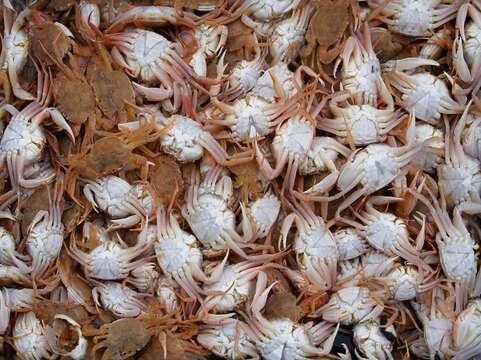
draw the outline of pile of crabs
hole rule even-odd
[[[0,109],[0,354],[7,359],[284,359],[470,359],[481,356],[481,273],[478,269],[478,244],[481,234],[481,0],[36,0],[1,0]]]

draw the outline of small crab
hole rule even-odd
[[[464,0],[454,0],[446,3],[440,0],[394,0],[386,3],[382,0],[368,0],[368,4],[372,8],[374,12],[379,13],[379,17],[381,21],[387,24],[390,30],[408,36],[424,37],[429,35],[435,30],[450,21],[456,18],[456,13]]]
[[[385,109],[380,109],[369,104],[355,105],[345,104],[342,108],[339,104],[350,98],[351,94],[341,94],[334,97],[329,104],[330,110],[336,118],[334,119],[322,118],[317,120],[317,128],[336,135],[342,144],[352,144],[356,146],[361,146],[373,143],[381,143],[385,141],[389,132],[399,124],[403,119],[398,112],[394,112],[394,107],[389,107]],[[392,96],[389,94],[390,101],[386,102],[393,104]]]
[[[281,18],[300,5],[302,1],[300,0],[248,0],[243,2],[241,6],[238,7],[234,13],[235,17],[238,14],[242,14],[242,22],[246,25],[256,30],[262,28],[262,25],[268,23],[272,22]]]
[[[157,210],[157,240],[154,244],[155,253],[157,258],[157,262],[165,275],[174,279],[177,284],[193,299],[200,298],[200,294],[204,293],[199,286],[196,281],[211,282],[217,280],[225,270],[224,266],[227,260],[228,252],[223,262],[213,269],[211,277],[207,276],[202,269],[203,256],[197,239],[192,235],[181,229],[175,217],[172,213],[168,214],[162,207]]]
[[[464,202],[471,202],[481,204],[481,199],[480,195],[481,189],[481,164],[478,159],[472,158],[464,152],[461,142],[461,138],[462,132],[465,126],[470,105],[468,104],[463,114],[455,126],[451,135],[448,120],[445,120],[446,133],[445,164],[438,166],[437,170],[438,180],[438,184],[445,196],[448,205],[454,206]]]
[[[94,281],[95,286],[92,291],[92,295],[96,305],[110,311],[116,316],[123,318],[128,317],[136,317],[148,307],[139,299],[143,295],[120,283],[110,281],[102,282]]]
[[[423,150],[415,157],[411,163],[411,165],[424,171],[430,173],[435,172],[440,165],[444,162],[443,156],[445,147],[444,137],[444,131],[427,123],[416,124],[415,133],[415,144],[421,144],[431,138],[437,139],[431,143],[430,147]]]
[[[474,357],[481,353],[481,344],[479,340],[479,333],[481,326],[481,301],[478,297],[470,300],[465,309],[459,314],[454,322],[452,331],[453,343],[456,355],[455,356],[456,359],[466,359]]]
[[[43,358],[51,358],[52,354],[45,334],[45,328],[33,312],[28,312],[24,313],[20,313],[16,319],[13,331],[14,345],[17,352],[21,354],[23,359],[30,360],[35,360]]]
[[[291,16],[282,20],[274,26],[274,29],[270,37],[271,44],[270,47],[270,54],[272,58],[272,64],[277,64],[280,60],[289,63],[299,55],[299,52],[305,41],[305,35],[310,19],[314,12],[314,6],[308,3],[307,4],[295,10]]]
[[[339,260],[343,261],[346,260],[350,260],[358,257],[362,255],[368,251],[367,243],[365,237],[363,233],[357,229],[353,227],[349,227],[340,229],[334,232],[333,236],[336,242],[339,254]]]
[[[190,84],[200,90],[209,93],[199,83],[213,85],[216,81],[197,75],[194,71],[182,58],[183,50],[180,44],[171,42],[156,32],[135,28],[119,33],[106,35],[106,42],[114,46],[111,51],[114,59],[129,75],[140,80],[144,84],[160,82],[161,87],[149,87],[133,82],[135,90],[150,100],[161,101],[165,108],[173,112],[177,110],[180,103],[181,94],[178,90],[179,84],[185,87]],[[173,96],[173,104],[169,99]]]
[[[357,105],[368,104],[374,106],[377,102],[378,96],[381,96],[388,107],[393,108],[394,106],[392,98],[381,75],[381,66],[372,45],[370,31],[366,23],[363,34],[354,35],[349,38],[344,45],[343,51],[336,64],[336,69],[341,60],[343,65],[341,74],[342,78],[342,85],[344,89],[348,90]]]
[[[316,311],[316,315],[321,315],[324,320],[335,323],[338,322],[343,325],[350,325],[376,318],[383,312],[383,305],[379,304],[372,296],[377,294],[371,292],[368,288],[355,286],[353,287],[346,287],[339,290],[331,296],[328,303]]]
[[[202,183],[200,183],[199,174],[193,171],[191,184],[187,192],[185,202],[182,208],[182,215],[188,223],[191,229],[201,243],[208,249],[216,251],[222,251],[230,249],[242,257],[247,258],[248,256],[242,248],[245,242],[243,238],[236,232],[235,216],[232,210],[228,206],[229,199],[233,191],[232,186],[232,181],[229,176],[223,176],[220,180],[219,177],[221,166],[216,166],[207,173]]]
[[[428,277],[424,278],[423,273],[419,272],[414,266],[408,265],[404,266],[397,266],[388,273],[384,279],[390,296],[394,299],[400,301],[413,300],[420,293],[430,289],[439,283],[435,280],[427,283]]]
[[[6,110],[13,116],[4,131],[0,141],[0,168],[3,168],[6,161],[10,179],[12,184],[12,188],[16,189],[19,185],[28,188],[33,188],[38,186],[51,180],[50,174],[45,177],[39,177],[31,180],[24,178],[25,169],[30,165],[40,160],[44,146],[46,142],[46,136],[44,131],[40,126],[44,121],[50,117],[54,123],[66,131],[73,143],[75,140],[72,130],[64,118],[58,110],[51,107],[47,107],[51,100],[52,90],[51,77],[50,73],[38,70],[38,76],[37,99],[31,102],[20,111],[16,109],[11,105],[4,105]]]
[[[84,267],[84,271],[88,278],[92,278],[104,280],[115,280],[128,278],[129,272],[146,262],[146,259],[140,259],[136,261],[131,261],[146,250],[152,244],[139,244],[129,248],[124,248],[112,240],[110,240],[100,244],[88,253],[84,252],[78,248],[76,241],[70,241],[69,255]]]
[[[202,24],[195,28],[194,35],[197,45],[197,50],[193,53],[192,58],[189,64],[193,69],[197,75],[205,77],[207,74],[207,60],[211,59],[221,52],[227,40],[228,30],[226,25],[209,26],[205,24]]]
[[[324,322],[320,322],[316,324],[312,322],[304,324],[297,323],[286,317],[278,318],[271,320],[266,319],[260,312],[265,306],[269,294],[276,282],[267,287],[267,276],[260,276],[256,288],[255,294],[251,303],[248,307],[246,319],[248,324],[252,330],[249,335],[255,342],[263,359],[278,359],[282,360],[295,359],[309,359],[322,357],[328,354],[332,348],[339,326],[334,328],[334,325]]]
[[[393,347],[392,343],[383,333],[379,324],[376,321],[370,320],[368,321],[364,321],[357,324],[353,327],[353,339],[358,350],[363,354],[367,356],[367,358],[365,358],[357,354],[360,359],[372,359],[384,360],[393,359],[392,353]]]
[[[295,73],[290,70],[287,63],[283,62],[278,62],[278,63],[266,70],[264,72],[258,79],[252,91],[252,95],[257,96],[270,103],[274,102],[281,92],[285,98],[289,98],[295,95],[298,90],[298,86],[302,85],[300,74],[303,67],[302,66],[297,69]]]
[[[223,317],[220,321],[216,315],[216,318],[203,320],[207,323],[201,326],[197,335],[197,339],[198,343],[215,354],[223,358],[234,360],[244,358],[258,359],[259,355],[255,345],[249,335],[251,332],[247,324],[240,320],[229,317]]]
[[[150,194],[142,185],[138,184],[133,186],[121,178],[114,176],[106,176],[94,180],[84,179],[85,183],[83,191],[86,198],[94,208],[95,211],[101,210],[113,218],[111,222],[116,225],[122,227],[130,227],[142,221],[152,213],[152,198]]]
[[[423,120],[433,125],[439,125],[441,114],[458,114],[463,112],[465,108],[465,104],[452,98],[447,86],[443,80],[428,72],[420,72],[412,74],[407,74],[401,70],[412,69],[422,65],[427,65],[438,66],[438,63],[430,59],[412,58],[398,60],[391,60],[384,64],[384,77],[387,82],[402,93],[403,107],[408,111],[415,114],[416,118]]]
[[[59,179],[56,184],[54,191],[54,198],[50,202],[50,207],[49,211],[39,210],[33,219],[28,229],[28,233],[26,241],[26,249],[32,260],[31,271],[31,277],[36,278],[41,277],[54,262],[60,253],[63,244],[64,234],[64,226],[62,222],[62,213],[61,209],[63,197],[63,180]]]
[[[294,250],[296,254],[298,264],[302,273],[315,286],[322,290],[326,290],[332,288],[336,282],[337,263],[339,256],[336,242],[332,234],[326,226],[323,218],[316,216],[313,209],[309,204],[300,202],[293,209],[294,212],[285,218],[281,230],[281,237],[283,242],[283,246],[287,247],[287,236],[294,220],[297,227],[297,231],[294,240]]]

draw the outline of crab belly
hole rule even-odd
[[[375,58],[368,58],[359,67],[354,62],[350,62],[343,74],[343,83],[347,89],[353,93],[362,92],[374,99],[377,95],[377,80],[381,77],[379,61]]]
[[[223,313],[232,311],[247,299],[252,289],[252,282],[243,280],[239,278],[239,273],[235,270],[231,268],[227,268],[217,282],[205,286],[204,290],[208,292],[212,291],[225,293],[216,297],[216,304],[214,307],[215,312]]]
[[[430,7],[430,1],[420,0],[410,0],[406,1],[402,1],[400,5],[400,11],[396,26],[392,26],[393,30],[404,35],[413,36],[424,36],[429,35],[429,31],[431,27],[430,13],[432,10]]]
[[[392,221],[385,219],[380,219],[369,224],[366,228],[365,233],[366,239],[370,245],[379,251],[383,252],[391,256],[392,251],[395,247],[398,239],[408,236],[407,231],[404,227],[400,227]]]
[[[138,78],[143,82],[149,83],[158,81],[159,80],[152,69],[156,67],[156,63],[161,62],[163,53],[166,52],[170,44],[165,38],[158,34],[150,31],[144,31],[140,30],[138,35],[136,38],[133,49],[133,56],[127,59],[127,62],[131,67],[139,69],[138,74]]]
[[[194,234],[203,245],[214,250],[221,250],[225,249],[225,243],[223,236],[225,229],[235,229],[235,217],[233,212],[227,208],[224,202],[220,197],[210,194],[206,194],[199,197],[198,202],[198,207],[194,213],[187,215],[187,220]]]
[[[317,227],[304,234],[298,233],[295,240],[295,245],[294,249],[297,253],[316,258],[320,260],[324,258],[338,258],[338,251],[337,246],[332,236],[328,230],[320,227]]]
[[[448,204],[456,205],[462,202],[470,200],[472,194],[479,194],[481,187],[481,183],[480,176],[474,175],[480,172],[480,168],[478,163],[475,163],[476,166],[468,168],[469,167],[452,167],[447,165],[439,166],[438,171],[439,185],[443,190]]]
[[[425,84],[419,83],[405,98],[405,105],[408,111],[414,112],[416,117],[429,123],[436,124],[436,120],[439,116],[439,112],[441,105],[441,94],[434,84]]]
[[[232,129],[237,138],[243,141],[247,141],[257,139],[262,139],[271,132],[269,126],[269,120],[262,111],[257,108],[252,106],[248,106],[247,108],[243,109],[243,111],[235,114],[237,120],[235,124]]]
[[[380,130],[375,116],[367,111],[361,111],[351,115],[347,121],[349,123],[351,135],[355,145],[366,145],[378,142]]]
[[[56,231],[54,232],[47,232],[44,230],[39,231],[32,231],[30,232],[26,243],[29,254],[33,257],[42,257],[50,259],[57,257],[60,252],[63,242],[63,232]]]
[[[253,203],[251,207],[251,211],[252,215],[255,220],[257,226],[262,232],[261,237],[266,236],[268,232],[273,225],[277,218],[280,210],[280,203],[278,199],[274,197],[267,197],[265,198],[261,198],[257,200]]]
[[[272,142],[272,149],[277,162],[279,161],[285,151],[292,157],[301,160],[305,157],[312,143],[314,135],[312,128],[304,121],[297,121],[293,122],[288,122],[285,127],[281,129]]]
[[[466,41],[464,45],[464,51],[467,62],[469,66],[473,66],[475,60],[481,56],[481,28],[474,22],[470,22],[468,26],[466,26]]]
[[[176,120],[171,129],[166,134],[161,137],[160,142],[162,150],[176,159],[181,162],[193,162],[199,160],[202,156],[204,152],[203,148],[197,141],[203,132],[200,128],[185,121],[180,121]]]
[[[370,154],[362,165],[364,168],[364,178],[361,183],[368,187],[369,192],[374,192],[386,186],[394,180],[399,175],[400,169],[398,164],[389,154],[389,153],[380,147],[373,147],[370,152]],[[378,153],[377,150],[381,150]]]
[[[476,273],[476,266],[477,262],[471,241],[464,241],[456,242],[452,241],[452,242],[438,244],[441,265],[445,274],[448,279],[463,281],[468,286],[470,286]]]
[[[122,267],[115,253],[104,249],[101,246],[97,251],[95,250],[91,252],[90,257],[91,258],[89,266],[90,270],[88,272],[90,277],[91,277],[103,280],[115,280],[120,279],[126,276],[128,274],[122,275]]]
[[[183,271],[184,266],[188,265],[188,263],[196,263],[197,266],[201,267],[202,263],[202,255],[199,249],[189,247],[188,243],[181,241],[177,241],[170,237],[163,237],[160,241],[155,244],[154,248],[159,265],[164,272],[170,274],[177,273]]]
[[[290,320],[283,319],[281,320],[276,320],[272,321],[272,326],[276,329],[276,333],[273,338],[264,340],[264,341],[260,347],[262,358],[268,360],[278,360],[299,359],[298,352],[298,344],[304,342],[309,344],[309,340],[306,334],[302,331],[299,333],[294,327]],[[296,335],[300,337],[300,339],[296,339]]]
[[[17,154],[23,157],[26,166],[27,166],[39,160],[42,151],[46,141],[43,131],[40,127],[35,128],[31,128],[27,122],[21,121],[11,121],[4,132],[0,142],[0,151],[3,153]]]

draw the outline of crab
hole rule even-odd
[[[444,194],[448,205],[454,206],[464,202],[473,202],[481,204],[481,199],[480,195],[481,187],[481,165],[478,159],[469,156],[465,154],[461,143],[461,136],[466,123],[468,112],[471,104],[468,104],[463,114],[456,124],[451,135],[448,120],[445,120],[446,134],[445,142],[447,145],[445,148],[445,164],[438,166],[437,170],[438,178],[438,183]]]
[[[36,279],[43,276],[47,270],[54,262],[60,253],[63,244],[64,234],[64,226],[62,222],[62,213],[61,209],[63,197],[63,180],[59,179],[56,184],[54,191],[54,197],[51,201],[49,211],[39,210],[33,219],[28,229],[28,233],[26,241],[26,245],[27,251],[32,260],[31,271],[31,276]]]
[[[138,244],[129,248],[124,248],[112,240],[100,244],[88,253],[84,252],[78,248],[76,241],[71,241],[70,246],[68,250],[71,257],[83,266],[85,274],[89,278],[93,278],[103,280],[115,280],[128,278],[129,272],[146,263],[146,259],[133,260],[144,252],[152,244]]]
[[[86,358],[88,343],[82,332],[81,327],[75,320],[68,316],[63,314],[55,314],[52,326],[46,327],[45,334],[47,341],[53,353],[57,355],[71,358],[74,360],[80,360]],[[76,337],[74,344],[67,344],[74,348],[69,349],[64,345],[62,343],[62,336],[70,336],[75,339]]]
[[[481,353],[481,344],[479,340],[479,330],[481,326],[481,301],[478,297],[470,300],[465,309],[459,314],[454,322],[452,331],[453,345],[456,354],[455,359],[466,359],[471,358]]]
[[[415,157],[411,163],[411,165],[424,171],[430,173],[436,172],[438,167],[444,162],[444,154],[445,144],[444,137],[444,131],[427,123],[416,124],[415,133],[415,143],[420,145],[431,138],[437,139],[431,143],[430,147],[423,150]]]
[[[403,174],[404,168],[422,151],[423,147],[432,143],[432,138],[421,144],[414,145],[414,119],[412,115],[409,122],[410,124],[407,130],[407,143],[399,147],[393,147],[386,144],[371,144],[362,149],[358,149],[352,153],[345,164],[341,167],[339,176],[337,182],[337,187],[340,191],[335,195],[327,197],[311,197],[312,200],[319,201],[331,201],[340,198],[348,193],[358,185],[362,186],[350,194],[337,208],[335,217],[339,217],[340,213],[361,197],[369,195],[383,188]]]
[[[221,52],[227,40],[228,30],[227,26],[223,25],[211,26],[204,24],[202,24],[195,28],[194,35],[197,45],[197,50],[193,53],[192,58],[189,64],[193,69],[197,75],[205,77],[207,74],[207,60],[211,59]]]
[[[379,205],[383,205],[393,201],[398,201],[400,198],[395,198],[379,196],[372,196],[367,202],[365,206],[365,210],[360,213],[353,214],[364,223],[360,224],[355,221],[345,218],[341,218],[342,221],[362,232],[365,239],[375,249],[384,253],[388,256],[399,256],[429,273],[433,272],[429,265],[424,262],[422,258],[423,253],[419,253],[423,246],[424,242],[424,233],[420,232],[415,246],[412,245],[410,239],[406,223],[400,218],[391,213],[378,211],[374,206]]]
[[[349,92],[357,105],[369,104],[375,106],[380,95],[390,109],[394,107],[392,98],[381,75],[381,66],[372,46],[370,31],[366,23],[363,34],[357,34],[352,36],[346,41],[342,52],[335,66],[335,70],[341,61],[343,65],[341,74],[342,80],[341,80],[343,88]]]
[[[246,323],[240,320],[235,319],[231,317],[224,317],[220,320],[216,317],[213,319],[205,319],[206,324],[201,326],[197,335],[197,339],[198,343],[215,354],[223,358],[234,360],[245,358],[258,359],[259,355],[255,345],[249,335],[251,331]]]
[[[294,103],[290,101],[283,103],[269,103],[261,98],[252,95],[248,95],[237,100],[231,105],[219,101],[214,98],[214,104],[226,115],[224,119],[208,119],[207,121],[212,124],[224,126],[230,128],[231,132],[231,140],[238,142],[250,142],[262,139],[274,131],[281,123],[295,114],[298,110]]]
[[[465,84],[470,85],[465,89],[460,90],[460,93],[465,94],[470,92],[477,93],[481,84],[481,64],[479,60],[479,44],[481,37],[481,3],[478,1],[474,1],[463,4],[459,9],[456,21],[456,37],[452,47],[453,64],[458,76]],[[470,21],[466,22],[469,14]]]
[[[34,360],[44,358],[49,358],[52,356],[50,347],[49,347],[45,333],[45,328],[33,312],[28,312],[24,313],[20,313],[17,317],[13,331],[13,336],[14,340],[13,343],[17,352],[21,354],[24,359],[29,360]]]
[[[21,261],[27,261],[28,257],[16,251],[16,242],[14,238],[10,232],[6,229],[0,225],[0,264],[9,266],[17,264]]]
[[[254,59],[249,61],[247,60],[242,60],[236,63],[236,64],[232,69],[228,77],[225,81],[224,89],[220,95],[219,93],[219,99],[223,101],[228,101],[244,97],[246,95],[257,86],[260,80],[261,74],[266,65],[265,56],[266,58],[266,51],[262,51],[258,48],[256,48],[256,55]],[[223,62],[223,57],[220,58]]]
[[[134,89],[151,101],[161,101],[162,105],[171,112],[177,111],[181,100],[181,94],[179,86],[185,88],[189,84],[205,93],[210,94],[200,83],[212,85],[218,80],[213,80],[197,75],[194,71],[182,58],[183,50],[180,44],[171,42],[161,35],[152,31],[135,28],[120,33],[106,34],[106,42],[113,46],[111,52],[114,59],[131,77],[136,78],[143,84],[152,84],[160,81],[161,87],[149,87],[133,82]],[[173,103],[169,100],[173,96]]]
[[[249,243],[259,239],[265,238],[269,234],[277,219],[280,211],[281,205],[279,200],[269,188],[266,193],[257,199],[249,203],[248,204],[247,208],[241,203],[242,210],[246,215],[242,216],[242,221],[240,225],[243,231],[244,237]]]
[[[438,66],[439,65],[435,60],[416,58],[408,58],[400,60],[390,60],[384,64],[384,77],[387,82],[402,93],[403,106],[409,113],[414,113],[416,117],[433,125],[439,125],[440,119],[442,114],[459,114],[464,111],[465,105],[462,100],[457,101],[451,97],[450,91],[444,81],[428,72],[420,72],[412,74],[408,74],[402,71],[424,65]]]
[[[282,360],[293,359],[311,359],[325,356],[330,352],[339,327],[322,321],[316,324],[312,322],[304,324],[297,323],[290,319],[283,317],[270,320],[266,319],[261,313],[262,309],[264,308],[269,294],[276,282],[267,287],[267,276],[259,276],[255,293],[251,303],[248,307],[247,312],[246,320],[251,329],[249,335],[254,341],[263,359],[278,359]]]
[[[349,227],[340,229],[334,232],[333,236],[336,242],[337,247],[339,254],[339,260],[341,261],[354,259],[362,255],[367,252],[369,248],[363,233],[354,227]]]
[[[456,294],[455,300],[457,312],[463,308],[467,301],[470,292],[479,287],[479,282],[481,279],[476,279],[477,267],[477,256],[475,252],[478,247],[463,221],[460,209],[454,207],[452,220],[446,207],[446,201],[442,188],[440,188],[441,204],[428,187],[426,189],[431,201],[423,195],[411,189],[407,190],[423,203],[428,208],[435,223],[438,229],[435,239],[438,248],[440,264],[447,279],[454,281]]]
[[[210,282],[217,281],[225,271],[224,267],[227,260],[228,252],[222,262],[218,266],[213,269],[210,277],[207,276],[202,269],[203,256],[197,239],[192,235],[181,229],[175,217],[172,213],[168,214],[162,207],[157,210],[157,240],[154,245],[157,261],[164,274],[169,277],[174,279],[177,284],[193,299],[201,299],[200,295],[204,293],[195,280]]]
[[[391,31],[408,36],[423,37],[429,35],[438,28],[450,21],[456,18],[457,12],[464,0],[454,0],[447,3],[440,0],[394,0],[386,3],[381,0],[368,0],[368,4],[372,8],[374,12],[379,13],[379,17],[382,22],[386,23]]]
[[[75,142],[75,138],[70,127],[60,112],[56,109],[51,107],[47,107],[51,100],[52,88],[50,73],[38,70],[38,75],[37,98],[19,111],[11,105],[4,105],[5,110],[9,112],[12,116],[6,128],[0,141],[0,169],[1,171],[6,161],[11,184],[13,189],[17,189],[19,185],[26,188],[34,188],[51,180],[51,173],[43,177],[38,177],[34,179],[24,179],[25,169],[32,164],[40,160],[46,141],[46,136],[44,131],[40,125],[50,117],[54,123],[67,132],[72,142]]]
[[[317,195],[327,193],[335,185],[339,175],[339,171],[335,163],[340,154],[347,159],[351,153],[349,149],[332,138],[323,136],[316,136],[313,140],[310,148],[300,165],[299,172],[300,175],[315,175],[326,171],[329,173],[319,181],[303,191],[303,195],[307,196],[308,199],[310,195]]]
[[[154,289],[160,276],[159,272],[157,271],[155,263],[152,262],[143,264],[132,270],[130,276],[127,280],[128,283],[133,285],[139,290],[143,292],[148,292]]]
[[[178,115],[174,115],[168,118],[164,117],[158,108],[155,111],[155,120],[158,128],[166,131],[160,136],[160,146],[163,151],[181,162],[194,162],[202,158],[206,150],[215,160],[218,164],[227,164],[229,160],[229,156],[224,149],[208,131],[204,130],[200,124],[193,119],[186,116]],[[133,130],[138,129],[145,120],[153,117],[152,113],[144,112],[139,115],[139,120],[132,122],[119,125],[120,128],[125,128]]]
[[[94,180],[84,179],[85,185],[83,188],[83,192],[86,198],[96,211],[100,210],[106,213],[112,218],[111,222],[120,227],[131,227],[142,221],[152,213],[152,198],[150,194],[144,187],[139,184],[133,186],[121,178],[116,176],[106,176]]]
[[[332,294],[327,304],[323,306],[314,313],[317,315],[321,315],[324,320],[335,323],[338,322],[343,325],[352,325],[364,321],[377,318],[382,312],[384,307],[373,298],[376,294],[371,292],[368,288],[364,287],[352,286],[354,287],[345,287]]]
[[[389,294],[394,300],[402,301],[413,300],[420,293],[429,290],[438,284],[438,280],[435,280],[428,282],[429,278],[424,276],[416,267],[409,265],[404,266],[397,266],[388,273],[384,279],[387,285]]]
[[[284,62],[279,62],[268,69],[258,78],[257,82],[252,90],[252,94],[270,103],[274,102],[282,93],[285,98],[289,98],[294,96],[298,90],[298,88],[302,83],[299,74],[300,76],[302,66],[294,73],[288,68],[288,64]],[[280,87],[281,83],[283,87]]]
[[[139,314],[147,309],[146,305],[138,298],[142,297],[142,294],[135,291],[126,286],[119,283],[110,281],[102,282],[94,281],[95,286],[92,291],[92,295],[96,306],[102,306],[102,308],[110,311],[116,316],[123,318],[128,317],[137,317]]]
[[[463,131],[461,137],[464,153],[481,162],[481,117],[479,113],[473,113],[468,113],[466,120],[466,127]]]
[[[372,320],[368,321],[364,321],[357,324],[353,327],[353,340],[358,350],[363,354],[367,356],[367,359],[377,359],[382,360],[393,359],[392,351],[393,349],[393,343],[382,333],[380,325],[375,321]],[[356,352],[358,357],[362,359],[366,359],[361,356]],[[393,327],[390,331],[394,331]]]
[[[27,62],[28,56],[29,41],[28,34],[25,28],[27,18],[32,14],[32,10],[27,7],[15,16],[15,20],[11,24],[12,16],[10,10],[4,9],[4,35],[2,43],[2,53],[1,57],[2,63],[2,70],[8,74],[8,79],[12,88],[13,93],[17,98],[25,100],[35,100],[35,96],[23,89],[20,83],[19,75]]]
[[[303,275],[314,285],[321,290],[326,290],[333,287],[336,280],[337,262],[339,258],[339,254],[336,242],[332,234],[326,226],[323,218],[316,216],[311,206],[307,203],[299,202],[293,209],[294,212],[286,217],[283,222],[281,230],[281,238],[283,242],[283,246],[287,247],[287,235],[294,221],[297,227],[297,232],[294,239],[294,250],[296,254],[297,262]]]
[[[323,118],[317,120],[317,128],[324,131],[331,133],[337,136],[341,143],[346,144],[352,144],[356,146],[361,146],[376,143],[381,143],[385,141],[389,132],[399,124],[404,118],[390,106],[384,109],[380,109],[369,104],[355,105],[346,104],[341,107],[340,104],[350,98],[351,94],[340,94],[332,99],[329,104],[330,109],[332,113],[337,118],[333,119]],[[393,104],[391,95],[389,93],[390,100],[386,102]]]
[[[295,10],[292,15],[276,24],[273,31],[270,36],[271,43],[270,48],[270,54],[272,58],[272,64],[277,64],[280,60],[289,63],[299,55],[299,52],[305,41],[305,35],[310,19],[314,12],[314,7],[308,3],[307,4]]]
[[[185,203],[182,208],[182,215],[189,225],[194,234],[204,247],[210,250],[217,251],[223,251],[230,249],[244,258],[249,258],[243,249],[245,242],[243,238],[236,231],[235,216],[232,210],[228,207],[229,199],[233,192],[232,185],[232,181],[229,176],[223,176],[220,180],[219,177],[221,166],[216,166],[207,173],[201,184],[198,172],[192,172],[191,183],[185,197]]]

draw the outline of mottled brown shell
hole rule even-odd
[[[33,26],[29,35],[30,53],[33,57],[38,59],[42,63],[48,65],[54,65],[57,61],[61,62],[62,60],[70,50],[71,46],[71,41],[65,34],[58,25],[50,22],[34,26]]]

